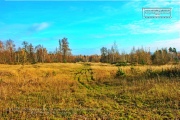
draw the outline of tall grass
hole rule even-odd
[[[86,64],[80,63],[51,63],[51,64],[19,65],[0,65],[0,119],[58,119],[62,118],[71,119],[94,119],[92,118],[101,119],[180,119],[180,78],[179,74],[180,68],[178,65],[174,66],[167,65],[163,66],[128,66],[119,68],[120,72],[124,72],[122,76],[120,73],[117,77],[118,67],[107,64],[95,63],[90,63]]]

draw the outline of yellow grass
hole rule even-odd
[[[142,75],[147,69],[151,69],[154,71],[160,71],[163,69],[170,69],[172,65],[156,66],[132,66],[120,67],[125,73],[127,77],[130,76],[130,78],[115,78],[118,67],[113,65],[101,63],[52,63],[48,64],[20,65],[0,65],[0,118],[5,119],[24,119],[28,118],[35,119],[55,119],[64,118],[77,119],[79,118],[84,119],[88,118],[115,119],[123,118],[134,119],[159,119],[167,117],[170,118],[180,118],[179,105],[180,97],[180,85],[179,78],[174,78],[170,81],[169,78],[162,77],[159,82],[154,79],[147,79],[143,78],[135,80],[132,76]],[[133,69],[136,73],[131,73]],[[155,107],[159,105],[159,108]]]

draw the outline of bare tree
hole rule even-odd
[[[101,60],[99,61],[104,62],[108,62],[107,58],[108,56],[108,51],[106,47],[103,47],[100,49],[101,53]]]
[[[2,41],[0,41],[0,63],[4,63],[4,56],[5,58],[4,51],[4,45]]]
[[[15,49],[15,45],[11,39],[10,39],[6,41],[6,46],[7,56],[8,60],[7,58],[9,64],[10,62],[12,64],[14,61],[14,56],[13,56]]]
[[[63,62],[66,62],[67,60],[67,56],[69,52],[70,54],[71,49],[69,48],[69,44],[67,38],[63,38],[62,41],[62,50],[63,58]]]

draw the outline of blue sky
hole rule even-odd
[[[156,50],[157,48],[172,47],[176,47],[179,52],[180,50],[180,2],[177,0],[169,1],[171,0],[151,0],[147,1],[143,0],[137,1],[125,1],[127,0],[119,1],[66,1],[58,0],[54,1],[40,0],[0,0],[0,40],[4,41],[10,39],[12,39],[16,45],[16,47],[21,47],[22,42],[26,41],[33,44],[34,46],[41,44],[49,50],[47,51],[55,51],[55,48],[58,47],[58,40],[64,37],[68,38],[69,44],[73,54],[84,54],[88,55],[93,54],[100,54],[100,48],[104,46],[110,49],[114,42],[115,41],[118,46],[120,52],[124,51],[128,53],[134,45],[137,49],[143,47],[152,51]],[[146,19],[142,17],[142,7],[146,7],[167,8],[172,8],[172,19]]]

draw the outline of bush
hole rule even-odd
[[[127,63],[125,62],[118,62],[117,61],[116,66],[127,66]]]
[[[144,74],[149,78],[152,78],[157,77],[158,73],[154,71],[151,69],[147,69]]]
[[[180,68],[174,67],[170,69],[165,69],[163,70],[162,68],[162,71],[160,73],[161,76],[174,77],[180,77]]]
[[[118,66],[117,74],[116,72],[116,77],[125,76],[125,72],[120,68]]]

